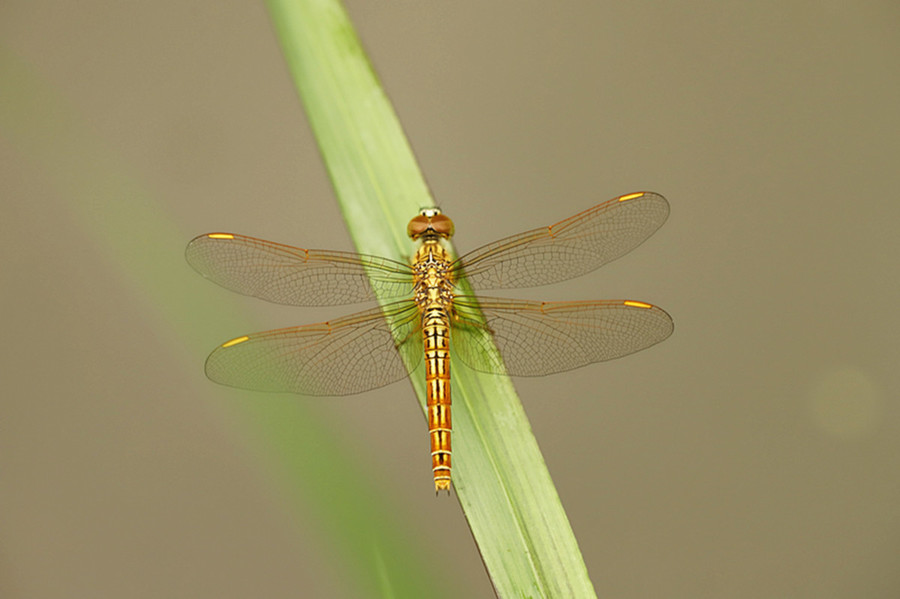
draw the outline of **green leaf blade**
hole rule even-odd
[[[422,207],[432,205],[432,199],[401,126],[366,57],[346,13],[336,0],[269,0],[269,8],[352,237],[359,251],[406,261],[411,247],[405,235],[407,222]],[[495,589],[500,597],[591,597],[595,595],[576,541],[526,417],[509,379],[475,372],[453,360],[454,486]],[[412,382],[424,409],[424,377],[413,376]]]

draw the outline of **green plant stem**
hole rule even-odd
[[[359,251],[406,261],[412,248],[405,238],[406,223],[421,207],[431,204],[430,194],[396,116],[366,56],[342,6],[335,0],[268,0],[268,4],[291,72],[305,107],[349,229]],[[454,487],[496,591],[500,597],[591,597],[595,594],[574,536],[518,398],[508,378],[475,373],[453,361],[454,434]],[[413,383],[424,410],[424,379],[414,376]]]

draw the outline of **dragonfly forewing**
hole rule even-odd
[[[186,258],[190,265],[206,278],[230,290],[280,304],[303,306],[334,306],[376,300],[376,293],[382,300],[409,297],[412,291],[412,272],[409,265],[383,258],[346,252],[303,249],[232,233],[214,233],[200,236],[191,241],[186,250]]]
[[[583,275],[626,254],[643,242],[662,226],[669,214],[669,204],[663,196],[650,192],[641,192],[612,199],[553,225],[532,230],[491,243],[461,256],[452,267],[457,272],[461,271],[475,290],[530,287],[554,283]]]

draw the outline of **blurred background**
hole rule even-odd
[[[560,220],[621,193],[653,189],[671,200],[671,219],[654,237],[628,256],[582,279],[513,295],[547,300],[635,298],[661,305],[676,319],[675,335],[659,346],[621,360],[551,377],[515,381],[600,597],[897,597],[900,593],[900,349],[900,234],[900,60],[896,2],[715,3],[351,2],[346,4],[439,203],[456,222],[458,251]],[[216,344],[242,333],[324,320],[356,309],[291,309],[232,294],[200,278],[183,260],[184,245],[197,234],[223,229],[309,248],[353,249],[264,6],[260,3],[5,0],[0,6],[0,288],[4,341],[0,348],[0,594],[3,598],[102,597],[490,597],[492,589],[455,497],[434,497],[423,417],[407,382],[355,397],[333,399],[257,394],[217,386],[203,377],[203,359]]]

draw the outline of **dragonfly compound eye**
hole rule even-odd
[[[433,216],[430,220],[430,225],[434,232],[444,238],[449,239],[454,234],[454,225],[451,219],[440,213]]]
[[[413,218],[410,222],[407,229],[407,234],[411,239],[416,240],[424,235],[436,235],[445,238],[450,238],[454,232],[454,226],[452,220],[435,209],[433,210],[423,210],[421,214]]]
[[[416,240],[429,230],[430,226],[428,216],[420,215],[413,218],[408,224],[407,233],[412,240]]]

